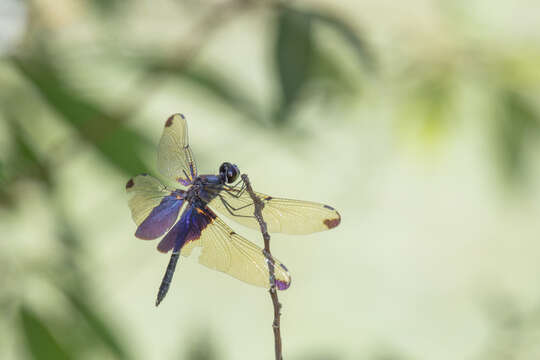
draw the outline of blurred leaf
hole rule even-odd
[[[402,112],[398,118],[400,128],[399,130],[407,136],[426,145],[437,145],[448,128],[449,122],[449,114],[452,108],[452,86],[453,84],[447,74],[437,72],[420,81],[411,88],[406,89],[406,96],[401,108]]]
[[[367,358],[370,360],[402,360],[406,359],[405,357],[394,349],[389,347],[385,347],[387,348],[380,348],[375,351],[372,355]]]
[[[295,103],[299,100],[303,90],[314,80],[323,80],[327,85],[334,86],[327,93],[335,95],[337,91],[343,90],[348,91],[354,89],[355,85],[339,63],[335,60],[331,53],[326,52],[316,45],[313,34],[313,25],[317,22],[325,24],[337,30],[353,47],[360,60],[366,67],[373,69],[374,62],[366,44],[354,30],[343,19],[317,11],[296,9],[286,6],[279,6],[276,27],[277,33],[275,47],[275,53],[278,76],[281,93],[281,97],[275,120],[279,124],[284,124],[288,119]]]
[[[69,336],[69,343],[65,343],[73,353],[81,354],[83,352],[95,353],[104,350],[113,355],[115,359],[129,359],[128,353],[111,328],[108,319],[104,319],[99,308],[92,306],[85,285],[88,281],[86,272],[82,271],[79,259],[83,254],[84,250],[80,247],[81,239],[70,221],[65,209],[60,202],[52,200],[50,205],[58,223],[58,233],[57,238],[64,244],[61,260],[57,265],[55,272],[51,272],[48,278],[65,297],[68,305],[62,313],[66,315],[66,323],[63,328],[65,336]]]
[[[244,114],[248,118],[262,123],[262,116],[257,110],[257,106],[246,96],[241,94],[238,89],[234,89],[221,77],[216,73],[208,69],[201,71],[188,70],[185,74],[185,78],[196,84],[205,88],[209,91],[216,97],[221,99],[225,103],[229,105],[237,111]]]
[[[148,173],[147,168],[142,159],[138,154],[138,150],[144,145],[148,145],[148,140],[144,138],[137,132],[126,126],[120,126],[116,129],[106,133],[95,142],[99,149],[106,157],[110,161],[116,166],[128,174]]]
[[[53,186],[51,176],[51,171],[48,165],[35,150],[32,145],[28,142],[28,138],[19,125],[4,107],[4,116],[7,120],[7,128],[12,139],[13,149],[9,152],[9,156],[4,163],[0,163],[0,204],[6,207],[10,207],[14,206],[14,200],[11,191],[11,186],[21,180],[30,179],[37,181],[43,184],[50,190]]]
[[[5,167],[4,163],[0,160],[0,184],[2,184],[4,183],[6,179],[5,174]]]
[[[529,141],[539,135],[539,124],[540,118],[531,104],[529,104],[526,98],[519,93],[510,89],[503,89],[500,94],[498,101],[496,101],[497,106],[495,130],[495,142],[499,156],[502,169],[505,176],[510,180],[517,180],[523,176],[525,171],[525,148]]]
[[[251,120],[258,122],[263,122],[263,118],[256,104],[247,95],[242,93],[239,89],[230,84],[228,80],[216,70],[208,67],[194,69],[190,67],[186,67],[183,63],[176,63],[166,60],[153,59],[147,61],[144,65],[150,73],[157,74],[163,74],[175,76],[183,80],[188,81],[206,90],[216,98]]]
[[[113,13],[115,13],[118,9],[120,5],[125,5],[123,4],[128,2],[126,1],[114,0],[91,0],[91,4],[99,11],[100,11],[102,15],[107,15]]]
[[[540,308],[537,300],[535,306],[526,305],[519,298],[503,292],[503,293],[488,294],[484,301],[484,307],[487,318],[486,334],[483,346],[479,354],[475,359],[500,360],[537,359],[540,352]]]
[[[316,352],[311,352],[298,358],[300,360],[341,360],[343,357],[337,354],[331,352],[331,351],[320,350]]]
[[[185,358],[188,360],[216,360],[220,358],[210,337],[208,336],[208,332],[199,334],[201,335],[197,337],[198,340],[190,345],[187,353]]]
[[[0,164],[0,206],[2,206],[8,208],[12,208],[14,205],[14,201],[10,193],[7,188],[8,184],[7,183],[7,176],[5,173],[5,166],[1,161]]]
[[[81,138],[94,145],[97,150],[114,166],[128,174],[135,174],[148,171],[139,153],[141,146],[150,144],[147,139],[124,124],[127,116],[110,116],[98,106],[85,99],[74,90],[68,87],[65,83],[56,67],[47,61],[47,56],[44,52],[39,58],[12,58],[12,63],[29,82],[33,84],[43,98],[63,119],[77,130]]]
[[[279,8],[276,27],[277,33],[275,48],[276,63],[278,72],[279,82],[281,89],[281,99],[277,115],[275,119],[278,123],[283,123],[287,122],[293,104],[298,98],[308,79],[309,75],[310,60],[313,54],[313,48],[312,19],[310,15],[301,11],[284,6]]]
[[[20,317],[23,335],[28,346],[27,348],[34,359],[39,360],[68,360],[72,358],[60,344],[56,340],[42,320],[33,312],[25,307],[20,308]]]
[[[67,276],[77,276],[79,271],[78,266],[78,259],[83,242],[79,234],[69,220],[67,214],[68,210],[58,201],[54,201],[51,208],[54,212],[56,222],[57,234],[56,238],[61,242],[65,251],[62,258],[65,266],[73,270]]]
[[[344,39],[349,42],[349,43],[357,55],[360,62],[365,66],[367,70],[374,71],[376,68],[376,62],[369,47],[366,42],[352,26],[343,19],[326,13],[311,10],[308,13],[313,19],[329,26],[334,29],[343,36]]]
[[[9,166],[11,174],[15,179],[26,178],[31,178],[45,184],[48,188],[52,188],[51,174],[48,165],[43,161],[39,155],[28,142],[27,138],[16,121],[10,120],[9,122],[10,132],[14,139],[15,148],[11,159],[9,159]]]
[[[527,330],[527,316],[520,311],[513,299],[507,296],[501,295],[488,299],[486,311],[490,325],[485,348],[480,358],[498,360],[515,359],[519,358],[520,346]]]
[[[335,96],[337,91],[348,94],[354,93],[358,84],[351,77],[331,54],[315,46],[312,59],[311,72],[311,77],[316,80],[325,82],[332,86],[332,92]]]
[[[94,337],[100,340],[110,351],[116,355],[118,359],[129,359],[126,352],[114,334],[109,328],[105,322],[80,294],[82,293],[65,289],[64,293],[73,307],[83,318],[86,322],[91,332],[88,336]]]

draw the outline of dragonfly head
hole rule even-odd
[[[237,165],[229,163],[230,162],[224,162],[220,167],[219,169],[219,173],[222,179],[227,183],[232,183],[237,179],[240,172],[237,166]]]

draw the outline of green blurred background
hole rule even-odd
[[[332,231],[303,237],[273,235],[272,251],[292,271],[291,289],[281,293],[284,358],[300,360],[455,360],[540,359],[540,38],[540,3],[536,1],[405,1],[371,0],[282,2],[271,0],[159,1],[0,0],[0,359],[273,359],[272,308],[267,292],[203,267],[191,258],[180,263],[170,293],[158,309],[153,301],[169,257],[155,251],[156,243],[136,240],[124,192],[125,181],[140,172],[156,173],[156,148],[165,118],[178,111],[188,117],[191,142],[201,173],[214,173],[223,160],[237,163],[261,193],[330,203],[342,212],[342,224]],[[235,230],[261,245],[260,234],[233,224]]]

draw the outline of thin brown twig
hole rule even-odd
[[[280,327],[281,305],[278,299],[275,282],[274,265],[274,261],[270,249],[270,236],[267,230],[267,225],[262,216],[262,209],[264,208],[264,204],[259,197],[255,195],[248,177],[245,173],[241,177],[246,187],[246,191],[248,192],[254,203],[254,215],[259,224],[264,241],[264,248],[263,253],[266,257],[269,269],[270,281],[271,285],[269,291],[272,300],[274,312],[274,318],[272,326],[273,327],[275,348],[275,360],[282,360],[282,347]]]

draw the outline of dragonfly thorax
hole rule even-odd
[[[201,175],[194,179],[192,185],[188,189],[185,197],[187,201],[191,202],[195,202],[200,201],[205,204],[209,202],[216,197],[218,193],[222,190],[224,182],[220,175]]]

